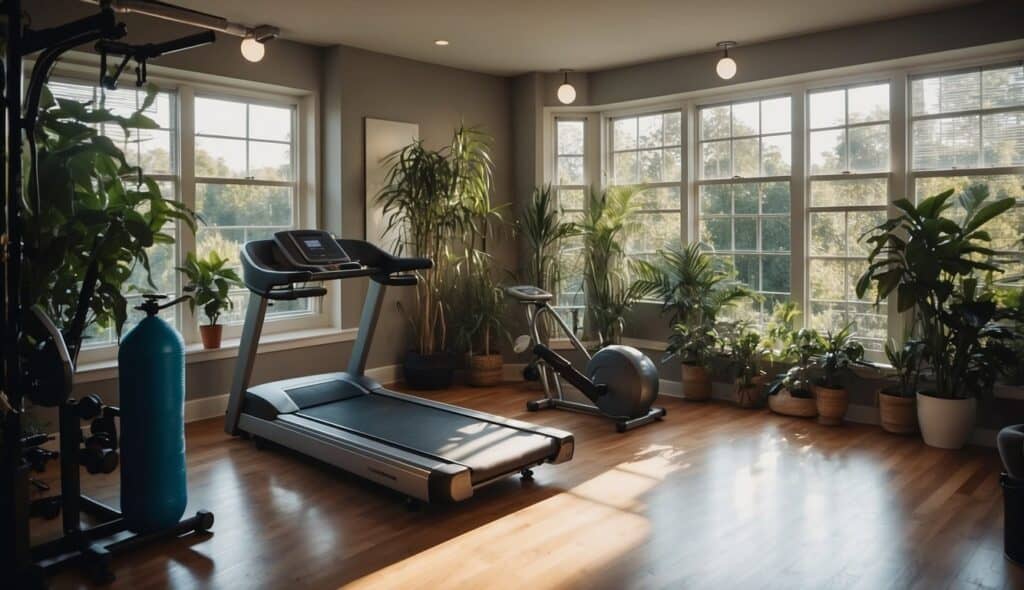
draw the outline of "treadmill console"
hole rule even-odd
[[[351,268],[361,268],[361,264],[357,261],[352,261],[345,251],[329,232],[318,230],[287,230],[274,233],[274,239],[287,261],[296,268],[313,269],[330,268],[334,269]]]

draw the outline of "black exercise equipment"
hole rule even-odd
[[[664,408],[652,407],[658,396],[659,378],[655,365],[647,356],[633,347],[617,345],[604,347],[592,356],[564,321],[549,304],[553,295],[535,286],[519,285],[506,288],[508,295],[526,307],[529,334],[517,338],[515,351],[521,353],[529,349],[538,357],[524,369],[524,379],[541,381],[546,397],[527,403],[527,409],[533,411],[550,408],[564,409],[599,415],[614,419],[618,433],[662,419],[666,414]],[[560,328],[576,352],[587,359],[585,371],[581,372],[567,359],[550,348],[542,340],[539,327],[545,316],[552,318],[552,323]],[[562,379],[581,392],[591,403],[566,399],[562,389]]]
[[[73,320],[61,332],[40,308],[28,308],[22,300],[21,274],[24,248],[22,206],[39,210],[44,204],[35,178],[25,184],[25,173],[36,171],[35,131],[44,85],[54,64],[63,53],[82,44],[100,43],[100,53],[127,56],[138,63],[137,84],[144,82],[146,61],[164,53],[186,49],[213,41],[211,34],[195,35],[157,45],[131,45],[116,43],[126,32],[107,0],[100,0],[98,13],[41,31],[29,28],[22,0],[4,0],[3,9],[6,22],[0,127],[4,140],[0,157],[7,167],[3,185],[4,221],[0,250],[0,328],[2,351],[0,390],[3,441],[0,445],[0,567],[6,587],[32,588],[45,586],[45,573],[72,562],[89,570],[97,581],[111,580],[110,557],[160,539],[176,537],[190,531],[206,531],[212,526],[213,514],[203,511],[169,529],[146,535],[125,534],[120,512],[80,493],[80,464],[91,473],[105,473],[117,468],[118,438],[114,418],[118,411],[95,396],[72,400],[72,376],[96,282],[97,265],[91,265],[83,280]],[[26,435],[23,426],[26,399],[37,405],[59,408],[60,453],[40,447],[49,440],[46,435]],[[44,468],[47,461],[56,459],[60,461],[61,494],[30,501],[30,486],[45,491],[48,486],[31,478],[30,471]],[[63,512],[63,536],[33,547],[30,541],[30,517],[52,518]],[[105,87],[112,87],[128,60],[110,77],[105,67],[101,73]],[[35,61],[23,93],[23,61],[30,56]],[[100,524],[83,528],[81,521],[82,512],[98,516]],[[82,437],[81,421],[92,420],[91,437]],[[23,157],[28,156],[29,170],[24,170]]]

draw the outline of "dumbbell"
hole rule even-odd
[[[79,452],[79,461],[86,469],[88,473],[93,474],[103,473],[107,474],[116,470],[119,464],[119,456],[115,448],[115,444],[109,435],[103,431],[87,438]]]
[[[97,394],[91,394],[81,398],[74,403],[75,414],[82,420],[90,420],[100,415],[104,407],[102,399]]]
[[[86,468],[87,472],[94,475],[100,473],[109,474],[116,470],[119,464],[119,457],[117,452],[110,449],[94,447],[85,447],[79,451],[79,462]]]
[[[111,406],[105,406],[102,410],[102,414],[91,422],[90,427],[91,434],[95,436],[104,435],[108,438],[110,443],[107,448],[116,449],[118,446],[118,435],[115,421],[115,417],[119,414],[119,409]]]
[[[57,458],[60,453],[39,447],[33,447],[25,450],[25,458],[30,464],[33,470],[40,473],[45,471],[46,465],[49,461]]]

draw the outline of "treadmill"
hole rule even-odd
[[[471,497],[475,489],[516,473],[530,478],[532,467],[545,463],[561,463],[572,459],[575,441],[570,433],[391,391],[363,375],[386,286],[416,286],[417,276],[409,273],[433,267],[429,259],[396,257],[363,240],[336,239],[329,233],[317,230],[278,231],[272,239],[250,241],[240,250],[244,281],[250,292],[225,423],[226,433],[271,441],[388,487],[417,500],[433,503],[457,502]],[[256,385],[250,382],[268,302],[324,296],[327,291],[319,282],[369,277],[369,286],[347,371],[300,377]]]

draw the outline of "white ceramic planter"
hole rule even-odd
[[[917,393],[917,412],[920,429],[924,442],[930,446],[946,449],[960,449],[966,444],[975,425],[976,417],[976,399],[949,399],[935,397]]]

